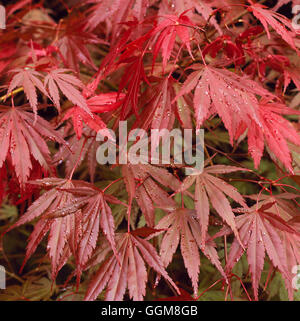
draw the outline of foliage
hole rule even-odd
[[[167,0],[77,0],[39,1],[22,0],[9,3],[6,7],[6,29],[0,30],[0,201],[1,241],[0,262],[7,269],[7,289],[0,292],[0,300],[299,300],[300,295],[293,286],[294,267],[300,264],[300,170],[299,104],[300,100],[300,33],[292,24],[292,7],[299,1]],[[149,133],[154,129],[205,129],[205,169],[186,176],[186,164],[176,164],[172,153],[170,164],[125,164],[120,161],[120,150],[115,164],[98,164],[96,156],[100,141],[96,138],[99,130],[116,130],[123,120],[128,121],[128,130],[139,128]],[[127,143],[137,147],[138,140]]]

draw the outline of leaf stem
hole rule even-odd
[[[113,181],[103,189],[103,193],[110,187],[115,183],[123,179],[123,177],[122,177],[120,178],[119,178]]]
[[[11,92],[4,95],[0,97],[0,102],[3,102],[8,98],[18,93],[23,91],[25,89],[22,87],[20,87],[16,89]]]
[[[231,274],[231,276],[233,276],[237,278],[240,282],[250,302],[251,300],[252,302],[252,300],[249,294],[244,285],[244,284],[240,278],[240,277],[235,274]]]
[[[212,288],[221,281],[224,279],[222,278],[216,281],[210,286],[205,290],[197,297],[195,299],[196,301],[204,294],[209,290]]]
[[[82,146],[81,149],[79,156],[69,176],[69,180],[71,180],[73,176],[74,172],[78,165],[81,159],[83,150],[85,145],[87,141],[87,139],[85,138]]]

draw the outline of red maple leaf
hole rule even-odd
[[[63,31],[61,32],[60,37],[56,44],[59,50],[63,57],[67,67],[79,73],[79,62],[82,62],[83,64],[93,68],[94,70],[98,70],[92,59],[89,51],[86,46],[90,44],[102,44],[106,42],[102,40],[92,33],[84,31],[86,24],[82,17],[76,15],[68,17],[68,19],[64,19],[64,23],[61,24],[60,27]]]
[[[96,259],[92,259],[92,264],[87,267],[103,262],[91,281],[87,290],[85,297],[85,301],[95,300],[107,284],[107,287],[105,298],[107,301],[116,300],[122,300],[126,290],[128,287],[130,297],[134,300],[142,300],[146,293],[147,272],[146,271],[145,262],[158,273],[164,277],[173,287],[179,294],[180,291],[166,272],[160,259],[153,245],[147,241],[131,233],[118,233],[116,236],[117,249],[120,258],[121,264],[119,264],[114,255],[110,255],[107,259],[104,255],[99,255]]]
[[[252,5],[247,9],[252,12],[255,17],[260,20],[266,31],[269,39],[270,39],[270,35],[269,26],[270,26],[296,51],[298,51],[295,44],[295,40],[296,33],[295,33],[290,20],[289,20],[284,16],[258,3],[253,4],[253,2],[249,1]]]
[[[300,114],[299,112],[279,103],[268,103],[264,100],[262,100],[258,110],[260,122],[260,127],[253,119],[250,127],[244,124],[241,124],[241,133],[248,127],[248,148],[250,153],[254,160],[255,167],[258,168],[263,152],[265,141],[271,151],[282,163],[290,172],[293,172],[291,156],[287,141],[291,142],[300,147],[300,137],[291,122],[290,122],[281,116],[282,115]],[[239,133],[237,133],[237,137],[239,137]]]
[[[67,203],[60,205],[53,211],[49,211],[46,217],[49,218],[59,218],[66,217],[70,215],[75,215],[80,209],[81,213],[81,219],[83,226],[82,236],[77,247],[79,252],[75,255],[77,262],[77,269],[78,273],[81,273],[82,269],[90,257],[96,246],[96,244],[100,230],[99,231],[100,226],[109,243],[116,256],[117,254],[115,242],[114,221],[111,210],[106,201],[119,204],[122,203],[112,196],[103,194],[104,192],[92,184],[87,183],[83,181],[76,181],[76,186],[72,187],[62,186],[60,189],[73,195],[74,200],[71,204]]]
[[[47,86],[49,91],[50,96],[52,99],[56,107],[60,110],[60,105],[59,88],[65,96],[75,105],[79,106],[81,108],[89,114],[91,114],[87,104],[86,100],[78,89],[79,88],[83,88],[83,84],[79,79],[72,75],[67,73],[70,70],[61,68],[51,70],[47,75],[44,80],[45,86]]]
[[[210,202],[212,206],[222,218],[232,229],[239,240],[239,237],[235,221],[235,217],[229,202],[225,195],[228,196],[247,209],[247,206],[243,198],[234,187],[217,177],[211,174],[219,174],[230,173],[236,171],[243,170],[245,169],[232,166],[215,165],[213,166],[205,167],[203,172],[201,173],[189,176],[184,180],[181,186],[177,191],[181,192],[185,191],[195,183],[195,192],[194,196],[196,213],[201,226],[201,230],[202,246],[205,246],[206,235],[208,227],[210,210],[209,203]]]
[[[189,53],[193,58],[190,43],[190,32],[195,26],[186,15],[186,12],[184,12],[178,16],[172,15],[163,15],[162,20],[158,24],[152,31],[152,37],[154,37],[152,44],[154,45],[153,54],[153,66],[158,55],[159,51],[161,51],[163,59],[162,63],[164,71],[168,61],[173,51],[176,39],[176,36],[178,36],[187,48]]]
[[[280,271],[286,283],[287,288],[289,292],[289,298],[293,300],[293,293],[291,276],[291,272],[288,268],[287,257],[285,256],[285,252],[283,242],[280,237],[280,233],[287,232],[293,235],[298,233],[293,227],[276,214],[269,211],[273,204],[273,202],[259,207],[255,204],[248,213],[236,217],[236,224],[239,231],[240,238],[244,247],[247,251],[247,256],[251,274],[255,299],[258,300],[258,288],[264,263],[265,253],[266,251],[274,266]],[[232,244],[230,250],[225,271],[229,273],[240,258],[244,251],[239,241],[235,239]],[[223,235],[230,234],[230,228],[224,228],[214,237]]]
[[[176,209],[176,202],[170,197],[166,190],[162,188],[159,184],[174,191],[179,189],[180,181],[175,176],[168,172],[165,168],[156,166],[140,164],[134,165],[131,164],[122,166],[122,172],[128,194],[128,201],[130,205],[135,198],[145,217],[146,222],[149,227],[153,227],[155,218],[155,206],[162,208]]]
[[[67,132],[67,136],[68,135],[72,136],[68,138],[68,145],[61,145],[59,149],[53,158],[53,164],[56,166],[60,164],[64,161],[65,165],[65,175],[69,176],[77,163],[78,167],[86,158],[87,162],[88,169],[90,176],[92,182],[94,179],[97,164],[96,155],[97,149],[100,145],[101,142],[96,140],[96,133],[91,129],[87,127],[83,127],[82,135],[79,140],[75,134],[73,130]],[[81,157],[79,156],[81,152]]]
[[[200,248],[207,257],[217,268],[226,280],[226,276],[220,263],[214,243],[210,241],[206,242],[206,247],[203,246],[203,237],[201,233],[201,229],[199,223],[195,218],[197,218],[196,212],[194,210],[182,209],[179,208],[163,217],[155,227],[156,229],[161,230],[167,229],[167,232],[165,233],[160,246],[160,257],[165,267],[167,267],[172,260],[172,258],[180,241],[180,248],[188,274],[191,279],[195,296],[197,295],[198,289],[198,277],[200,270],[200,258],[198,248]]]
[[[66,114],[62,120],[63,121],[69,118],[72,118],[73,124],[74,129],[78,139],[80,139],[82,132],[83,126],[83,122],[92,129],[97,132],[102,129],[106,129],[107,127],[106,125],[100,117],[94,113],[101,113],[106,112],[113,111],[119,107],[122,103],[122,99],[125,95],[114,92],[110,93],[105,93],[97,95],[87,99],[87,104],[90,110],[93,114],[88,113],[77,105],[67,110]]]
[[[27,67],[24,68],[17,68],[10,71],[12,72],[16,72],[11,81],[7,92],[8,94],[12,92],[15,88],[23,86],[24,91],[27,98],[35,114],[37,113],[37,103],[38,105],[37,98],[36,87],[48,98],[48,94],[40,78],[44,78],[42,74],[35,70]]]
[[[172,105],[172,101],[175,96],[175,91],[173,86],[174,80],[170,77],[160,82],[159,82],[157,86],[151,88],[151,94],[150,98],[146,95],[146,101],[145,106],[142,111],[140,117],[136,121],[132,128],[141,128],[147,131],[149,129],[165,129],[172,130],[175,118],[176,109]],[[152,146],[156,146],[156,142],[152,142]]]
[[[19,220],[8,229],[7,232],[34,219],[39,218],[38,222],[35,225],[34,229],[29,238],[29,241],[27,245],[25,258],[21,270],[22,270],[26,262],[35,251],[37,247],[48,231],[49,232],[47,249],[48,249],[51,260],[52,272],[52,278],[54,279],[61,268],[67,261],[71,254],[71,250],[69,244],[72,244],[71,239],[79,237],[78,231],[75,228],[75,219],[76,215],[72,216],[51,219],[47,218],[47,213],[51,212],[57,208],[61,207],[66,203],[72,202],[73,198],[71,194],[57,189],[57,187],[72,187],[73,183],[69,180],[56,178],[46,178],[41,180],[37,180],[33,182],[36,185],[46,188],[53,187],[43,194],[28,208],[25,214],[21,216]],[[80,215],[79,210],[76,214]]]
[[[119,88],[120,93],[127,85],[127,93],[122,105],[122,108],[120,118],[122,120],[126,119],[132,112],[132,108],[135,114],[139,117],[138,110],[138,102],[140,87],[142,80],[143,80],[149,84],[144,69],[142,56],[130,57],[127,61],[128,64],[123,77],[122,77]]]
[[[186,80],[177,96],[177,98],[189,92],[195,88],[194,99],[193,99],[197,128],[200,128],[204,121],[217,112],[222,119],[225,126],[228,131],[232,143],[234,136],[238,129],[240,122],[244,122],[250,126],[250,118],[260,126],[257,95],[264,97],[276,98],[270,92],[263,88],[256,82],[244,77],[238,75],[225,69],[221,69],[208,66],[202,67],[202,66],[190,74]]]
[[[114,235],[114,223],[110,208],[107,203],[107,201],[119,203],[119,201],[112,196],[104,195],[102,191],[90,184],[80,181],[56,178],[45,178],[31,183],[46,188],[52,187],[43,194],[30,206],[26,212],[7,232],[38,217],[39,219],[32,233],[29,238],[25,259],[22,268],[33,253],[48,231],[49,231],[48,245],[49,255],[51,259],[52,271],[52,277],[55,278],[58,272],[67,261],[71,254],[75,257],[77,265],[77,276],[79,280],[82,270],[95,248],[97,243],[100,225],[116,254]]]
[[[9,155],[10,159],[15,171],[22,188],[29,177],[30,172],[33,168],[31,158],[32,157],[47,171],[50,173],[52,172],[50,152],[44,138],[56,141],[62,144],[65,144],[65,142],[58,132],[55,131],[49,123],[42,118],[27,111],[26,112],[26,107],[14,107],[0,106],[0,168],[2,167],[4,162]]]

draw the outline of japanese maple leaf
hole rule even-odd
[[[132,233],[117,233],[116,238],[117,249],[120,259],[120,265],[117,261],[115,255],[111,255],[106,258],[102,255],[98,256],[98,260],[92,260],[92,266],[99,263],[103,262],[89,284],[84,300],[88,301],[95,300],[107,285],[105,296],[106,301],[118,300],[122,300],[128,287],[130,298],[134,300],[142,300],[146,293],[147,273],[145,263],[146,263],[169,282],[178,293],[181,293],[177,287],[164,269],[163,264],[155,249],[151,243]]]
[[[222,34],[223,33],[214,15],[214,7],[218,7],[218,4],[215,3],[215,1],[210,2],[203,0],[193,0],[193,6],[194,4],[196,10],[203,16],[205,20],[210,22],[216,29],[219,33],[220,34]],[[222,6],[224,6],[228,5],[228,1],[223,0],[222,2]]]
[[[90,13],[88,17],[86,30],[92,30],[96,28],[99,23],[103,22],[107,19],[111,18],[116,11],[120,8],[121,2],[120,0],[116,0],[110,1],[111,0],[107,0],[103,1],[89,1],[89,2],[94,4],[87,13]],[[125,4],[123,10],[128,10],[127,6]]]
[[[100,230],[98,229],[101,227],[103,232],[115,254],[117,254],[114,235],[115,235],[114,229],[115,231],[114,219],[110,208],[106,201],[117,203],[121,203],[117,199],[112,196],[103,194],[103,191],[92,184],[77,180],[75,188],[62,186],[61,190],[69,192],[74,196],[74,200],[71,204],[65,203],[55,209],[47,214],[47,218],[60,218],[75,214],[81,209],[82,217],[81,219],[84,223],[84,227],[81,240],[78,245],[78,252],[76,255],[78,267],[77,266],[78,271],[82,269],[90,257],[96,246],[96,244]]]
[[[138,118],[133,127],[134,128],[141,128],[147,131],[149,129],[165,129],[172,130],[175,119],[175,110],[172,106],[172,101],[175,97],[175,93],[173,85],[174,81],[172,78],[167,78],[153,88],[151,88],[152,94],[150,99],[145,106],[143,110],[139,119]],[[157,146],[157,142],[151,141],[152,147]]]
[[[250,126],[251,118],[261,127],[258,110],[258,102],[256,95],[267,97],[276,98],[257,83],[245,77],[238,76],[238,75],[225,69],[221,69],[207,66],[191,73],[186,80],[177,96],[177,98],[189,92],[195,88],[193,101],[197,126],[198,129],[208,117],[216,113],[222,118],[224,125],[228,131],[232,143],[234,136],[238,129],[239,125],[242,121]]]
[[[247,206],[242,196],[238,192],[235,187],[231,186],[221,179],[211,174],[220,174],[229,173],[245,169],[233,166],[215,165],[213,166],[205,167],[203,172],[201,173],[189,176],[184,180],[178,191],[185,191],[195,183],[195,192],[194,196],[195,202],[195,207],[200,224],[201,225],[202,245],[204,248],[209,219],[209,211],[210,213],[209,202],[212,206],[226,223],[231,227],[238,240],[239,238],[234,215],[231,207],[226,195],[247,209]]]
[[[216,58],[217,53],[219,53],[221,49],[222,50],[223,50],[226,55],[228,59],[232,59],[235,65],[240,65],[245,64],[245,60],[244,53],[241,46],[238,45],[233,42],[230,36],[224,35],[217,38],[211,43],[207,45],[204,49],[202,53],[204,58],[209,53],[211,57]],[[246,38],[243,34],[242,36]]]
[[[134,41],[131,42],[131,50],[128,50],[128,43],[131,39],[133,31],[136,30],[136,26],[137,22],[129,22],[125,24],[129,27],[127,30],[123,30],[115,43],[111,45],[110,50],[107,54],[103,59],[100,65],[97,74],[95,75],[95,79],[87,86],[91,86],[94,93],[100,81],[100,80],[104,79],[107,75],[114,71],[118,66],[115,62],[117,58],[120,58],[120,52],[122,57],[125,53],[127,59],[133,56],[136,49],[142,49],[143,39],[139,42],[141,42],[138,47],[135,46],[136,42]],[[144,39],[148,39],[145,36]]]
[[[146,222],[149,227],[153,227],[155,218],[154,211],[155,213],[155,206],[166,208],[174,209],[176,205],[175,201],[170,197],[166,190],[162,188],[159,184],[174,191],[178,189],[181,182],[164,168],[156,166],[138,164],[136,165],[131,164],[122,166],[122,173],[128,194],[128,200],[130,205],[133,199],[135,198],[145,217]]]
[[[52,172],[50,152],[46,143],[45,139],[55,141],[62,144],[65,144],[65,142],[58,132],[55,131],[49,123],[42,118],[27,111],[26,112],[26,107],[14,107],[0,106],[0,168],[2,167],[5,160],[10,157],[18,179],[22,187],[23,187],[33,169],[31,157],[35,159],[46,171],[50,173]]]
[[[296,205],[297,203],[296,199],[300,197],[299,194],[285,192],[283,193],[269,195],[271,194],[260,194],[258,199],[258,195],[247,195],[247,198],[249,198],[255,201],[259,201],[260,206],[268,204],[274,204],[268,210],[274,213],[275,213],[280,217],[286,221],[288,221],[292,219],[296,216],[299,209],[300,208]]]
[[[97,113],[101,113],[106,112],[113,111],[120,107],[122,103],[122,100],[125,98],[125,94],[121,93],[113,92],[109,92],[107,93],[103,93],[90,97],[87,101],[89,107],[92,112]]]
[[[52,269],[52,277],[54,280],[58,272],[72,254],[69,245],[74,238],[79,237],[77,229],[75,229],[75,219],[76,215],[56,218],[47,218],[47,214],[62,206],[66,203],[72,203],[73,199],[72,194],[59,190],[58,187],[69,188],[74,186],[72,181],[67,179],[53,178],[44,178],[46,179],[37,180],[33,182],[35,184],[45,188],[51,187],[51,189],[42,194],[27,210],[25,214],[21,216],[19,220],[9,228],[7,232],[21,225],[38,218],[38,221],[35,225],[34,229],[29,238],[29,241],[27,245],[25,258],[21,270],[26,262],[35,251],[37,247],[48,231],[49,233],[47,250],[48,248]]]
[[[63,21],[66,23],[61,24],[60,27],[63,31],[61,37],[57,42],[57,46],[61,53],[67,66],[79,73],[79,62],[81,62],[85,65],[91,67],[96,70],[98,70],[94,63],[92,59],[89,51],[86,46],[89,44],[93,44],[106,43],[95,36],[93,33],[84,31],[86,22],[81,19],[84,17],[76,16],[71,16],[67,19]]]
[[[34,230],[30,236],[26,254],[23,266],[32,254],[47,232],[49,231],[48,246],[49,253],[51,260],[53,279],[72,253],[75,258],[77,265],[76,270],[77,272],[78,282],[80,277],[82,270],[96,246],[99,232],[99,227],[101,226],[105,235],[109,241],[113,249],[115,249],[114,232],[114,223],[110,208],[107,203],[107,201],[118,203],[118,200],[111,196],[105,195],[90,184],[82,181],[71,181],[67,179],[51,178],[37,180],[31,183],[47,188],[53,187],[41,196],[29,207],[27,211],[9,230],[33,220],[39,218]]]
[[[300,72],[299,68],[291,64],[290,59],[282,55],[273,55],[269,54],[261,60],[260,58],[259,61],[254,61],[247,67],[245,71],[254,74],[254,70],[259,74],[264,77],[266,76],[267,66],[282,74],[282,76],[280,79],[280,83],[282,80],[282,84],[284,88],[284,92],[286,92],[288,86],[290,85],[291,81],[293,81],[296,87],[300,90],[300,75],[299,77]]]
[[[221,3],[216,1],[204,0],[174,0],[174,2],[170,3],[169,6],[172,7],[175,12],[180,12],[194,8],[196,12],[191,13],[191,11],[186,11],[187,15],[191,16],[191,20],[198,21],[199,14],[204,18],[205,22],[212,24],[216,28],[220,35],[223,33],[215,17],[214,10],[216,8],[225,7],[229,4],[227,0],[222,0]],[[168,7],[168,11],[170,10]]]
[[[92,182],[94,181],[95,173],[97,165],[96,152],[101,143],[100,141],[97,141],[95,132],[87,127],[83,127],[82,134],[79,140],[73,131],[68,131],[67,135],[71,136],[68,140],[68,145],[61,145],[57,153],[53,157],[53,165],[57,166],[63,162],[65,163],[65,175],[69,176],[77,163],[78,167],[85,159],[87,161],[87,165],[89,174]],[[81,157],[79,156],[81,152]]]
[[[63,121],[70,118],[72,119],[73,123],[74,130],[78,139],[80,139],[82,135],[83,126],[83,122],[87,125],[92,129],[97,132],[102,129],[107,129],[106,125],[100,117],[94,114],[93,117],[88,113],[86,112],[81,108],[77,106],[74,106],[66,112],[65,117],[61,120]]]
[[[57,68],[59,69],[51,70],[47,75],[44,80],[45,86],[47,86],[49,91],[50,96],[52,99],[56,107],[60,110],[60,103],[59,90],[63,91],[62,92],[73,104],[78,106],[91,115],[91,113],[88,107],[85,99],[82,95],[78,88],[82,88],[83,86],[82,82],[79,79],[72,75],[67,73],[70,70],[62,68]]]
[[[142,21],[145,17],[146,11],[149,5],[149,0],[127,0],[123,1],[119,0],[93,0],[87,2],[94,3],[88,11],[87,25],[86,30],[90,31],[94,29],[102,22],[107,22],[106,35],[109,36],[110,32],[112,36],[112,42],[114,43],[120,32],[122,28],[122,23],[129,20],[129,15],[135,17],[138,21]]]
[[[163,20],[160,20],[157,26],[153,28],[152,35],[154,38],[152,46],[154,46],[153,53],[153,66],[160,50],[163,58],[162,65],[163,63],[163,69],[165,70],[168,61],[173,51],[176,39],[176,36],[178,36],[187,48],[189,53],[193,58],[190,43],[190,32],[194,25],[190,20],[185,14],[184,11],[179,17],[174,15],[163,15]]]
[[[48,94],[45,88],[43,82],[39,79],[44,77],[42,74],[35,70],[28,68],[16,68],[10,72],[16,72],[11,81],[7,92],[8,94],[12,92],[15,88],[22,86],[25,94],[35,114],[37,114],[37,98],[36,87],[48,98]]]
[[[250,153],[254,160],[255,167],[258,167],[262,156],[265,142],[272,152],[290,172],[293,172],[291,156],[287,141],[291,142],[300,147],[300,137],[291,122],[282,117],[281,115],[299,114],[299,112],[279,103],[267,103],[263,99],[259,105],[258,111],[260,115],[260,119],[261,127],[253,120],[251,124],[248,128],[248,148]],[[246,125],[241,125],[242,133],[245,129]]]
[[[258,288],[262,270],[264,265],[265,251],[267,253],[272,263],[281,273],[284,279],[289,292],[290,299],[293,299],[293,291],[291,283],[291,273],[288,269],[287,259],[285,255],[284,246],[280,236],[280,232],[287,232],[293,234],[297,234],[297,231],[285,221],[276,214],[269,211],[269,210],[273,203],[264,205],[259,208],[256,204],[246,213],[237,217],[236,218],[236,224],[239,231],[240,238],[244,247],[247,251],[247,256],[249,264],[255,299],[258,300]],[[244,250],[241,246],[239,241],[236,238],[232,243],[228,257],[226,268],[226,272],[230,273],[233,267],[243,254]],[[225,228],[218,233],[217,236],[228,234],[228,228]]]
[[[251,0],[252,5],[247,9],[252,12],[255,17],[261,22],[265,29],[267,33],[269,40],[271,36],[270,35],[269,26],[271,26],[294,50],[298,51],[298,49],[296,48],[294,39],[296,35],[292,26],[292,23],[284,16],[272,10],[268,9],[264,6],[258,3],[253,4]]]
[[[120,118],[122,120],[126,119],[131,113],[133,111],[139,118],[138,111],[138,101],[140,88],[142,80],[143,80],[149,84],[148,80],[145,73],[143,61],[142,56],[132,57],[127,60],[128,64],[123,77],[122,78],[119,86],[119,90],[120,94],[125,87],[127,87],[127,93],[122,105],[122,108]]]
[[[172,211],[161,219],[155,228],[159,230],[167,229],[167,231],[164,235],[160,247],[160,257],[165,267],[167,267],[172,260],[172,259],[180,241],[180,247],[186,269],[187,267],[188,274],[191,279],[195,296],[197,295],[198,289],[198,277],[200,270],[200,258],[198,248],[200,248],[207,257],[217,268],[226,280],[226,276],[219,261],[214,242],[208,242],[205,247],[203,247],[201,229],[198,221],[195,219],[196,215],[196,211],[182,208]]]
[[[283,77],[284,92],[285,92],[291,81],[291,79],[299,90],[300,90],[300,78],[299,74],[300,70],[296,66],[292,65],[290,59],[287,57],[282,55],[268,54],[262,61],[258,63],[259,73],[260,71],[261,75],[266,76],[266,66],[270,67],[278,72],[282,73]]]
[[[83,122],[87,125],[92,129],[97,132],[102,129],[106,129],[107,127],[106,125],[100,117],[94,113],[92,118],[90,113],[88,113],[78,106],[74,106],[66,112],[65,117],[61,120],[63,121],[69,118],[72,118],[73,124],[74,129],[76,133],[78,139],[80,139],[82,132],[83,126]],[[122,103],[122,98],[126,95],[122,94],[118,95],[115,91],[111,93],[105,93],[91,97],[87,101],[88,106],[91,112],[95,112],[100,113],[112,111],[118,108]],[[120,98],[120,100],[116,99]]]

